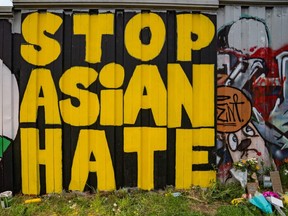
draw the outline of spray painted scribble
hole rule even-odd
[[[241,91],[236,88],[234,88],[227,86],[221,86],[223,87],[218,87],[217,92],[217,132],[233,132],[237,131],[243,127],[250,120],[251,112],[251,104],[248,98]]]

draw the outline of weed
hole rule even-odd
[[[210,203],[210,202],[221,201],[230,203],[234,198],[238,198],[242,196],[243,193],[245,193],[245,191],[238,182],[232,183],[223,184],[217,181],[213,183],[212,183],[210,187],[203,191],[203,195],[202,195],[205,200]]]
[[[229,206],[223,206],[219,207],[218,212],[217,210],[216,216],[228,216],[226,215],[233,216],[250,216],[261,215],[261,211],[251,206],[250,208],[246,205],[231,206],[231,205]]]

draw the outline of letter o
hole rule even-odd
[[[161,17],[154,13],[142,13],[136,15],[130,19],[126,26],[125,31],[125,45],[127,50],[130,55],[137,59],[144,61],[148,61],[153,59],[159,55],[161,51],[165,41],[166,32],[165,25]],[[141,30],[148,27],[151,33],[151,38],[149,44],[143,44],[140,37]]]

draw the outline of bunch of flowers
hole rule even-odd
[[[283,170],[283,174],[286,175],[288,175],[288,158],[285,158],[283,162],[280,166],[280,170],[281,168]]]
[[[250,159],[242,160],[238,161],[233,163],[233,167],[237,170],[241,170],[243,172],[247,171],[247,175],[248,181],[257,181],[257,176],[260,169],[260,167],[258,163],[258,159],[256,158],[248,158]]]
[[[282,184],[286,189],[288,186],[288,158],[285,158],[279,167],[279,171],[281,179]]]

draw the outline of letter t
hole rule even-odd
[[[149,190],[154,188],[154,151],[165,151],[167,147],[166,144],[166,139],[167,129],[165,128],[134,127],[132,128],[124,128],[124,152],[126,153],[137,152],[138,164],[138,187],[145,190]]]

